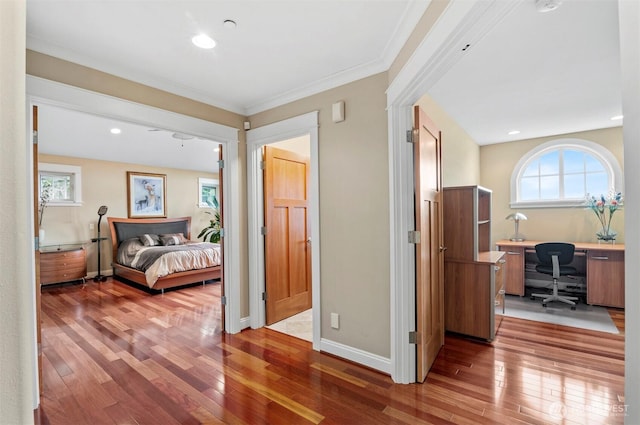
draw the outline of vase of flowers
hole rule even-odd
[[[51,189],[50,185],[48,186],[44,186],[41,190],[39,206],[38,210],[39,214],[38,229],[39,227],[39,242],[42,243],[45,237],[45,231],[42,227],[42,223],[44,211],[47,205],[51,199]]]
[[[611,223],[614,213],[623,206],[623,197],[621,192],[612,191],[607,195],[601,195],[598,197],[591,195],[587,195],[587,199],[586,203],[588,208],[593,211],[599,221],[600,229],[596,234],[598,242],[614,243],[616,238],[617,234],[611,227]]]

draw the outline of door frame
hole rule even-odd
[[[241,223],[239,221],[239,215],[231,213],[240,210],[239,166],[238,153],[238,129],[223,125],[110,96],[45,79],[26,75],[26,100],[28,111],[33,105],[46,104],[154,127],[165,128],[205,138],[222,144],[225,167],[222,169],[225,199],[223,206],[225,219],[224,258],[224,266],[225,273],[224,290],[227,295],[227,303],[224,307],[225,317],[225,332],[236,333],[241,331],[240,308],[240,252],[239,248]],[[31,164],[38,159],[29,153]],[[31,135],[29,131],[28,146],[31,151]],[[27,115],[27,121],[31,126],[31,116]]]
[[[409,333],[415,330],[416,316],[415,271],[415,248],[408,241],[408,232],[415,229],[414,208],[413,145],[407,142],[407,131],[413,127],[413,106],[464,53],[458,46],[474,43],[490,30],[496,21],[500,20],[520,2],[506,2],[495,1],[473,2],[463,0],[451,0],[446,9],[389,86],[387,93],[389,163],[390,223],[390,331],[391,377],[395,383],[416,383],[416,354],[415,345],[409,343]]]
[[[247,161],[248,237],[249,289],[249,303],[250,325],[253,329],[265,326],[265,305],[261,295],[265,291],[264,242],[260,230],[264,223],[263,184],[263,175],[260,165],[262,158],[262,146],[297,137],[308,135],[310,140],[310,147],[309,216],[311,232],[311,268],[313,335],[313,350],[320,350],[321,323],[320,306],[320,251],[319,198],[318,147],[318,110],[305,114],[247,131]]]

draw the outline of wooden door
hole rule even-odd
[[[265,163],[264,176],[265,252],[266,324],[271,324],[311,308],[311,272],[308,213],[309,171],[309,159],[295,153],[271,147],[265,147],[264,152]]]
[[[414,148],[415,212],[416,230],[420,235],[419,243],[416,244],[416,307],[417,357],[416,378],[418,382],[423,382],[439,351],[444,342],[444,304],[443,273],[444,269],[443,240],[441,169],[441,134],[435,125],[417,105],[414,109]]]
[[[38,107],[34,105],[32,108],[32,123],[33,169],[33,189],[34,211],[34,227],[35,237],[39,240],[34,245],[35,270],[36,316],[36,328],[39,390],[40,394],[43,394],[42,357],[41,319],[41,293],[40,272],[39,227],[39,203],[40,199],[39,194],[39,189],[40,183],[38,165],[38,146],[37,142],[38,136]]]

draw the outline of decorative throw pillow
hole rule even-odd
[[[155,246],[160,245],[160,239],[158,235],[154,234],[144,234],[138,237],[144,246]]]
[[[160,242],[161,244],[166,246],[173,245],[180,245],[185,243],[186,242],[186,238],[180,233],[177,233],[173,234],[164,234],[160,235]]]

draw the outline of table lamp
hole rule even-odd
[[[505,218],[508,220],[513,220],[515,224],[515,231],[514,235],[509,239],[512,241],[517,242],[521,242],[525,240],[523,235],[519,234],[519,224],[520,220],[527,220],[527,218],[524,214],[517,212],[510,214]]]

